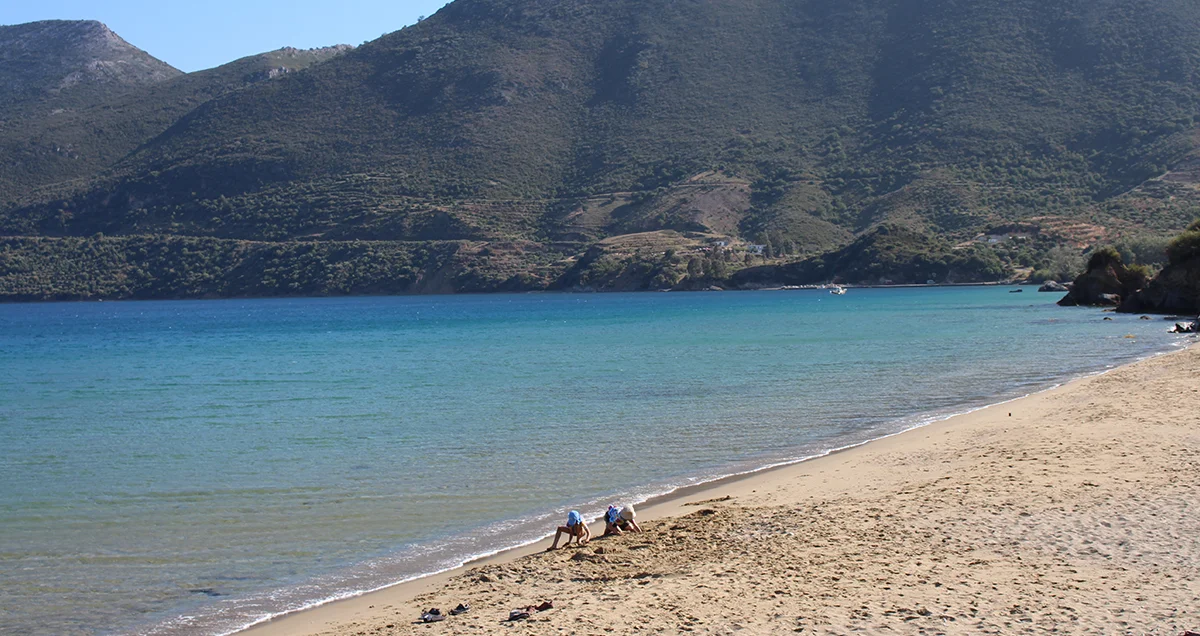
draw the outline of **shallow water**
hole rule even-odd
[[[1058,294],[1008,294],[1008,288],[856,289],[840,298],[819,291],[689,294],[537,295],[6,305],[0,313],[0,634],[225,633],[269,615],[459,564],[466,559],[543,536],[573,506],[594,515],[611,500],[636,500],[699,481],[813,455],[1168,349],[1179,342],[1163,321],[1053,306]]]

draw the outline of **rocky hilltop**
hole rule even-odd
[[[0,161],[0,236],[13,237],[8,252],[28,269],[60,261],[58,276],[0,275],[0,297],[190,296],[233,293],[219,281],[235,270],[250,293],[308,294],[522,289],[648,289],[795,276],[899,281],[995,279],[1042,267],[1052,248],[1081,249],[1127,235],[1176,233],[1194,216],[1200,197],[1193,175],[1200,153],[1200,6],[1187,0],[1160,0],[1136,4],[1074,0],[933,1],[921,0],[763,0],[747,4],[705,0],[457,0],[423,22],[291,73],[269,65],[216,88],[166,89],[201,81],[191,75],[155,84],[117,108],[89,112],[70,126],[31,121],[6,149]],[[118,145],[87,133],[97,119],[105,130],[131,130]],[[75,280],[81,254],[104,255],[86,281]],[[165,260],[120,251],[134,246],[179,257]],[[383,254],[402,254],[406,274],[398,277]],[[239,258],[260,251],[273,256],[250,269]],[[359,267],[377,274],[348,280],[338,272]],[[896,259],[866,263],[878,245]],[[203,244],[212,258],[198,263],[189,254]],[[134,126],[148,112],[159,113],[152,126]],[[104,156],[105,146],[129,149]]]
[[[115,69],[126,73],[95,77],[84,73],[71,89],[49,88],[29,92],[23,105],[0,105],[0,210],[12,205],[6,202],[44,186],[97,175],[165,131],[189,113],[216,97],[326,61],[353,48],[346,45],[307,50],[287,48],[243,58],[213,69],[183,74],[126,44],[99,22],[56,22],[22,26],[47,26],[36,29],[5,27],[23,35],[8,40],[7,54],[15,59],[17,50],[34,50],[53,59],[52,50],[70,50],[71,64],[41,64],[41,73],[25,68],[26,85],[62,86],[65,70],[74,67]],[[0,76],[16,71],[0,62]],[[81,42],[100,40],[88,46]],[[170,69],[160,73],[153,69]]]
[[[183,73],[126,42],[102,23],[95,21],[67,21],[53,20],[10,26],[0,26],[0,116],[9,115],[15,109],[38,105],[51,108],[62,108],[76,106],[132,86],[146,86],[179,76]]]

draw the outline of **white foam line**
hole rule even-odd
[[[1072,382],[1103,375],[1122,367],[1156,357],[1172,353],[1187,347],[1189,343],[1182,339],[1171,343],[1172,349],[1154,352],[1097,371],[1085,372],[1069,377],[1046,387],[1022,395],[948,414],[920,417],[914,425],[870,439],[833,448],[811,455],[776,462],[752,469],[702,478],[693,483],[671,487],[667,490],[629,499],[619,495],[607,497],[601,496],[596,499],[625,499],[634,504],[640,504],[652,499],[668,497],[682,489],[699,487],[719,481],[749,476],[765,471],[813,460],[903,434],[936,423],[1013,402],[1057,389]],[[343,592],[290,609],[260,617],[230,631],[218,632],[213,636],[229,636],[285,616],[309,610],[330,603],[361,596],[451,571],[476,561],[488,558],[507,551],[519,549],[545,540],[552,535],[547,534],[533,539],[467,556],[456,564],[432,571],[415,575],[393,582],[363,590]],[[591,518],[589,523],[599,519],[598,515]]]
[[[509,545],[468,556],[456,564],[436,570],[418,574],[392,582],[366,589],[344,592],[310,602],[301,606],[254,619],[250,622],[226,632],[218,632],[213,636],[227,636],[244,631],[258,625],[292,614],[309,610],[326,604],[357,597],[387,589],[410,582],[434,576],[460,568],[472,562],[490,557],[508,551],[531,545],[547,538],[540,537],[533,540]]]

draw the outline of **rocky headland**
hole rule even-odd
[[[1168,246],[1168,265],[1144,287],[1125,298],[1118,310],[1124,312],[1139,313],[1200,314],[1200,221],[1196,221]]]
[[[1168,264],[1151,279],[1146,268],[1138,265],[1126,265],[1117,251],[1111,248],[1103,248],[1092,254],[1086,271],[1077,278],[1068,294],[1058,303],[1063,306],[1108,306],[1124,313],[1149,313],[1195,315],[1200,314],[1200,219],[1170,243],[1167,249]]]

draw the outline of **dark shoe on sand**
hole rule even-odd
[[[467,604],[460,603],[459,605],[450,611],[450,615],[457,615],[465,613],[469,611],[471,607]]]
[[[535,609],[540,612],[541,611],[545,611],[553,608],[554,606],[552,601],[546,601],[541,604],[535,607]]]
[[[442,621],[446,618],[439,609],[433,608],[422,615],[421,620],[422,622],[427,623]]]
[[[508,621],[516,621],[530,618],[531,612],[529,610],[533,608],[525,608],[521,609],[512,610],[508,619]]]

